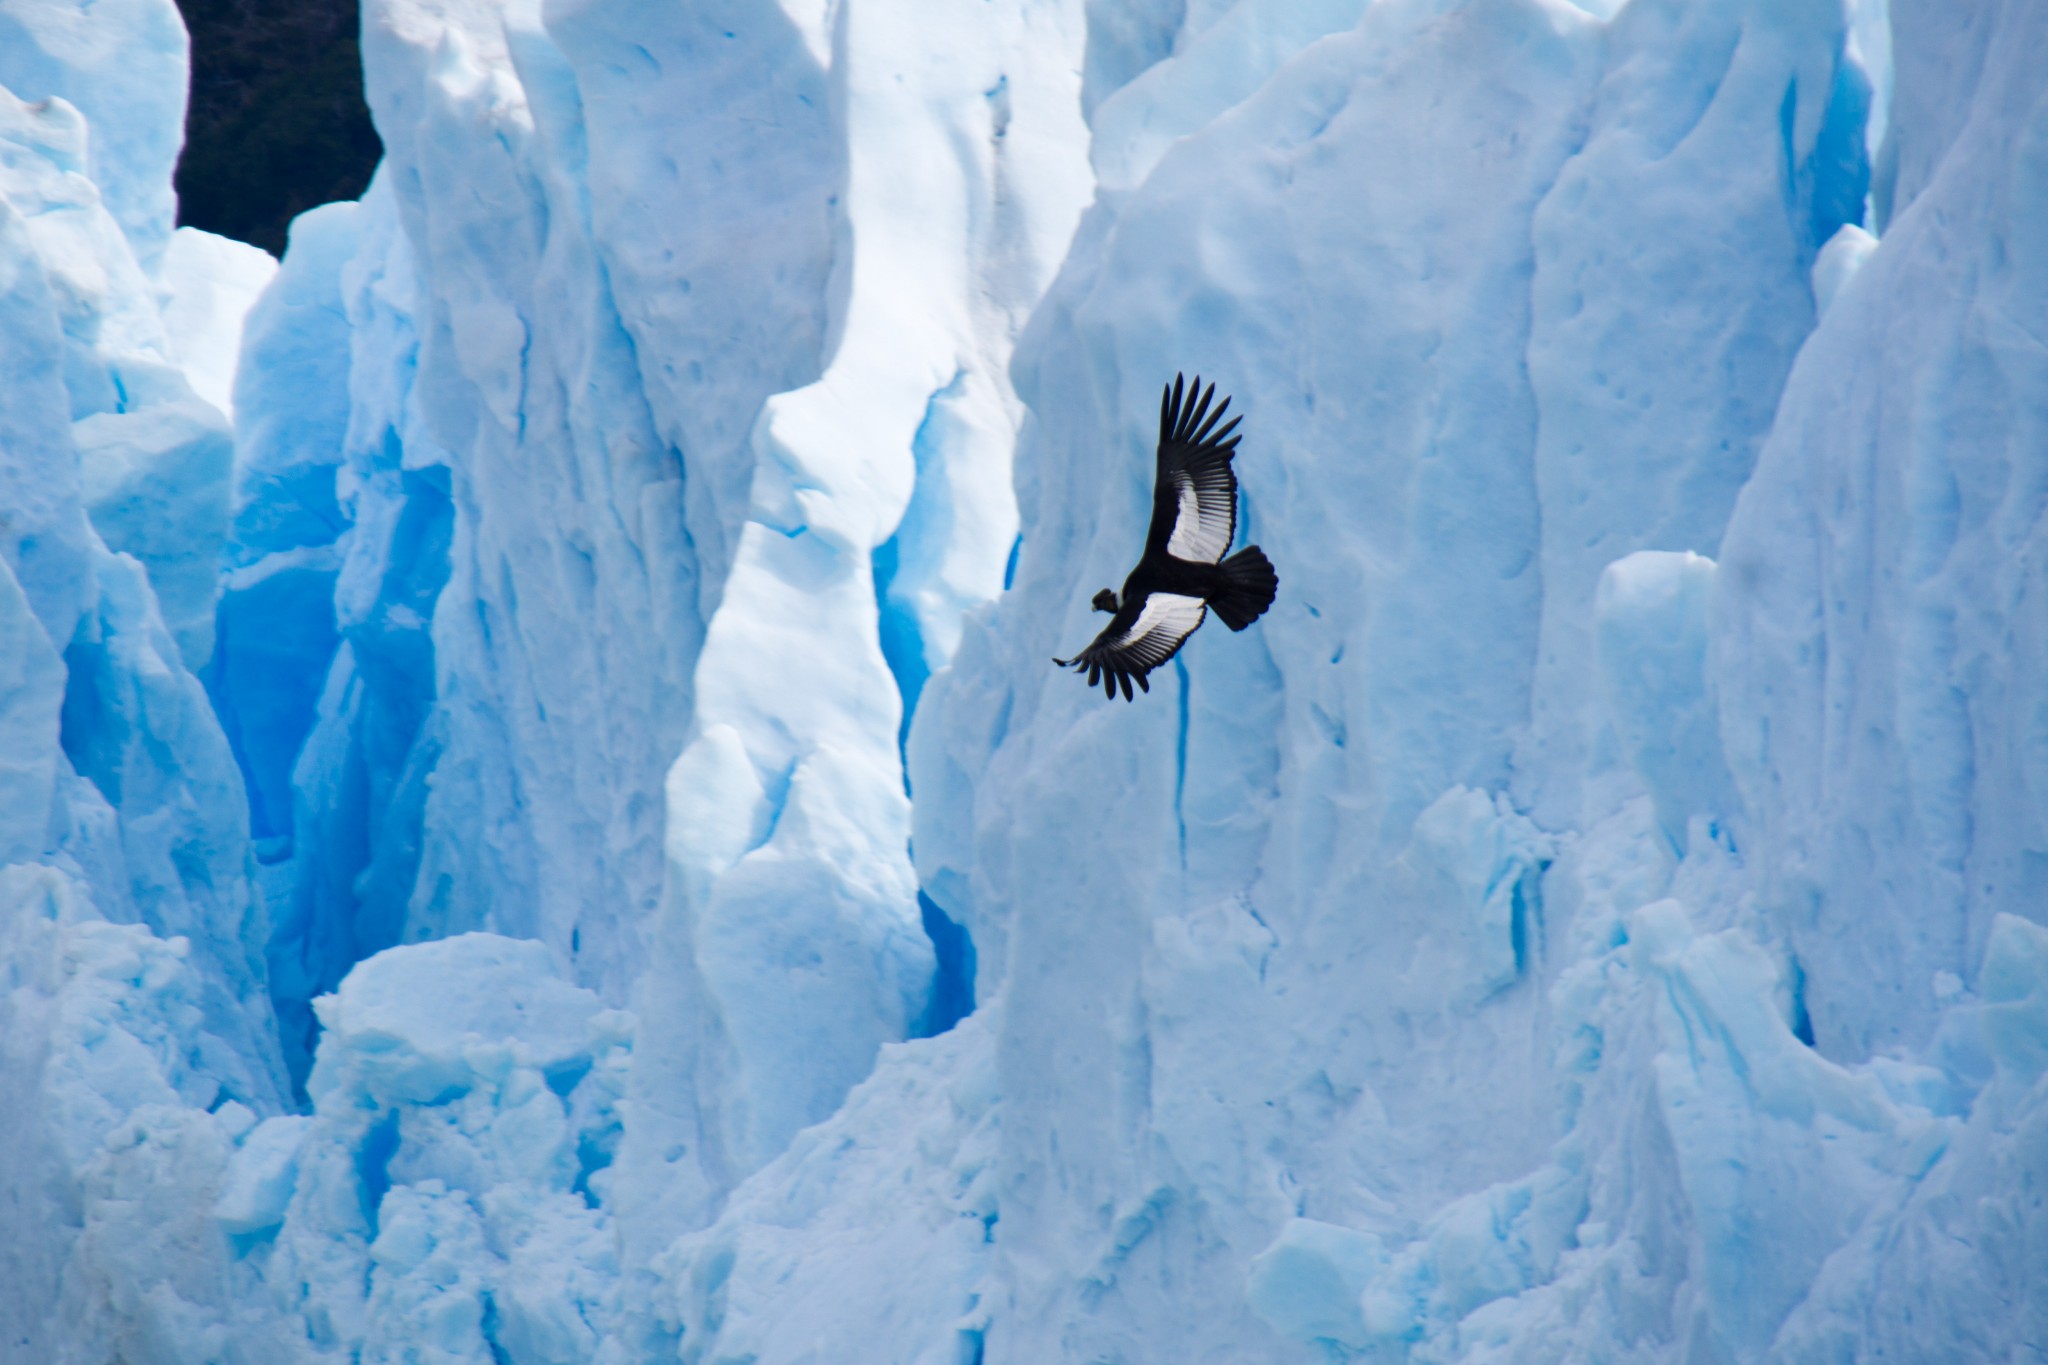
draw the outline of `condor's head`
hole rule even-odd
[[[1106,588],[1097,592],[1092,599],[1092,606],[1096,611],[1114,614],[1118,609],[1118,603],[1115,591]]]

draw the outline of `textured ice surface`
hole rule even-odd
[[[315,1114],[298,1130],[274,1131],[294,1119],[272,1120],[243,1143],[228,1193],[269,1183],[263,1239],[236,1246],[260,1262],[310,1349],[365,1360],[493,1360],[493,1343],[516,1360],[588,1361],[616,1306],[619,1269],[605,1202],[632,1021],[563,979],[540,943],[472,933],[379,954],[363,962],[319,1008],[325,1030],[309,1085]],[[216,1209],[223,1221],[241,1209]]]
[[[1691,822],[1696,816],[1712,825],[1738,809],[1720,746],[1719,718],[1706,673],[1709,601],[1717,578],[1713,561],[1688,552],[1639,551],[1611,563],[1601,576],[1593,607],[1594,645],[1606,713],[1623,756],[1652,800],[1662,829],[1676,854],[1686,852]]]
[[[218,408],[194,397],[137,410],[96,413],[75,422],[72,431],[84,504],[93,526],[110,549],[134,556],[146,569],[159,607],[187,668],[202,669],[213,652],[215,603],[219,563],[229,527],[229,489],[233,463],[232,436]]]
[[[61,1362],[1097,1362],[2010,1359],[2048,1337],[2048,1164],[2048,659],[2038,451],[2047,448],[2048,18],[2038,5],[1814,0],[996,0],[988,5],[379,0],[364,9],[368,92],[389,156],[364,200],[302,215],[280,267],[169,225],[183,39],[169,5],[0,5],[0,1195],[28,1231],[0,1250],[0,1353]],[[1253,631],[1201,633],[1140,704],[1108,706],[1046,662],[1090,633],[1089,592],[1120,579],[1143,535],[1157,385],[1180,369],[1216,378],[1247,414],[1242,530],[1275,558],[1283,595]]]
[[[173,234],[176,201],[170,180],[183,139],[189,41],[174,0],[11,0],[0,7],[0,84],[22,101],[39,102],[58,97],[80,114],[93,130],[75,168],[92,182],[143,269],[154,274]]]
[[[974,1360],[995,1310],[984,1277],[997,1232],[996,1133],[999,1096],[985,1018],[977,1017],[929,1043],[885,1046],[875,1068],[830,1119],[797,1135],[785,1152],[741,1187],[709,1227],[680,1239],[658,1259],[660,1314],[680,1335],[682,1360],[804,1359],[807,1354],[840,1352],[935,1365]]]
[[[1929,72],[1901,64],[1895,127],[1899,172],[1887,231],[1799,357],[1776,426],[1723,545],[1717,634],[1727,754],[1755,827],[1758,884],[1806,966],[1816,1038],[1824,1052],[1844,1058],[1924,1044],[1938,1021],[1937,973],[1970,980],[1996,913],[2040,914],[2048,844],[2040,797],[2048,788],[2039,663],[2048,641],[2034,538],[2041,500],[2032,458],[2048,431],[2038,396],[2048,365],[2029,317],[2048,295],[2048,269],[2020,244],[2039,232],[2044,210],[2038,73],[2008,45],[2041,40],[2043,15],[2021,6],[1986,15],[1965,29],[1921,17],[1927,44],[1984,42],[1983,64],[1965,84],[1952,69],[1943,109],[1975,112],[1967,127],[1918,122],[1906,99],[1934,101]],[[1953,136],[1932,165],[1929,138]]]

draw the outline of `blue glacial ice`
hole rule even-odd
[[[2009,1360],[2048,1336],[2048,868],[2048,333],[2048,10],[2024,0],[1959,9],[1903,0],[989,0],[712,0],[368,0],[362,51],[385,159],[364,199],[302,214],[283,260],[173,224],[186,40],[170,0],[0,0],[0,1201],[13,1212],[0,1295],[0,1359],[44,1362],[1005,1363]],[[1087,595],[1125,572],[1147,516],[1156,385],[1182,369],[1215,378],[1246,412],[1241,526],[1279,565],[1282,597],[1254,630],[1201,632],[1137,705],[1109,705],[1046,662],[1093,632]]]

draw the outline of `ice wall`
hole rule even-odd
[[[1085,29],[1071,5],[1000,4],[933,26],[911,5],[829,14],[746,5],[695,11],[628,3],[463,8],[393,2],[366,11],[368,90],[388,157],[364,202],[303,216],[277,283],[251,316],[237,401],[237,502],[210,686],[249,782],[272,912],[271,986],[293,1075],[319,1110],[315,999],[380,949],[480,928],[544,942],[571,978],[642,1017],[630,1075],[635,1126],[617,1162],[618,1224],[633,1295],[622,1340],[673,1338],[652,1307],[650,1259],[868,1074],[881,1044],[930,1028],[961,979],[939,975],[910,862],[900,732],[925,678],[951,658],[963,611],[1000,593],[1017,534],[1007,465],[1021,411],[1006,374],[1012,339],[1055,269],[1089,186],[1074,74]]]
[[[1348,1226],[1383,1246],[1382,1306],[1359,1346],[1420,1341],[1488,1300],[1549,1279],[1588,1196],[1584,1169],[1544,1164],[1556,1131],[1552,988],[1572,962],[1573,844],[1634,785],[1596,708],[1591,599],[1605,563],[1633,548],[1712,548],[1812,310],[1805,275],[1838,212],[1825,204],[1835,157],[1854,165],[1861,123],[1829,126],[1842,29],[1831,7],[1633,6],[1604,27],[1563,6],[1374,6],[1355,31],[1310,46],[1232,113],[1173,146],[1125,202],[1108,201],[1038,318],[1017,372],[1039,424],[1019,455],[1026,528],[1016,590],[920,711],[912,788],[948,787],[916,840],[927,883],[1005,972],[1003,1219],[995,1253],[1009,1300],[989,1331],[991,1358],[1026,1359],[1047,1340],[1071,1354],[1227,1360],[1271,1353],[1272,1333],[1245,1298],[1246,1266],[1292,1216]],[[1113,714],[1031,663],[1086,631],[1085,588],[1113,578],[1139,527],[1154,376],[1181,366],[1231,376],[1259,439],[1241,462],[1250,537],[1289,557],[1287,596],[1251,640],[1197,639],[1186,654],[1176,705]],[[1475,1231],[1526,1211],[1517,1251],[1489,1252]],[[1106,430],[1129,452],[1106,482],[1095,447]],[[1190,1294],[1217,1307],[1194,1322],[1176,1309]]]
[[[11,6],[0,26],[0,339],[7,378],[0,401],[0,962],[0,1182],[10,1214],[0,1308],[8,1358],[60,1361],[191,1358],[224,1347],[237,1323],[260,1317],[207,1210],[236,1133],[283,1103],[284,1075],[265,989],[266,916],[253,884],[244,787],[194,671],[211,653],[213,582],[228,520],[232,443],[224,415],[194,388],[233,362],[234,287],[205,298],[191,261],[221,253],[162,254],[170,229],[169,172],[182,108],[183,30],[166,4],[88,16],[63,6]],[[146,96],[121,83],[140,71],[163,75]],[[204,331],[226,339],[228,349],[183,344]]]
[[[1901,169],[1885,238],[1838,295],[1825,325],[1806,346],[1725,547],[1718,639],[1729,752],[1751,813],[1764,894],[1809,968],[1809,1005],[1822,1051],[1845,1059],[1925,1044],[1941,1009],[1936,974],[1965,980],[1979,961],[1998,913],[2035,914],[2048,888],[2038,794],[2047,789],[2039,663],[2045,640],[2037,553],[2044,358],[2034,323],[2048,279],[2027,243],[2043,230],[2040,80],[2011,45],[2041,41],[2041,17],[2020,8],[1986,13],[1968,28],[1905,8],[1895,18],[1901,34],[1932,45],[1981,40],[1986,56],[1976,72],[1900,70],[1901,91],[1929,109],[1969,111],[1935,165],[1909,176],[1940,131],[1902,100],[1896,130]]]
[[[1599,780],[1614,763],[1597,711],[1586,706],[1593,652],[1587,634],[1595,583],[1606,564],[1635,549],[1713,551],[1770,423],[1787,369],[1815,314],[1808,279],[1816,254],[1843,223],[1861,219],[1868,179],[1862,131],[1870,83],[1845,55],[1842,6],[1829,2],[1783,6],[1630,4],[1608,26],[1605,70],[1588,107],[1584,143],[1561,171],[1534,218],[1535,262],[1527,359],[1537,410],[1534,459],[1541,509],[1542,622],[1528,731],[1517,760],[1519,795],[1549,824],[1586,824],[1606,811]],[[1714,203],[1711,227],[1700,220],[1699,203]]]
[[[1952,431],[1963,409],[1991,417],[1961,450],[2023,447],[2026,418],[1951,389],[1959,349],[1983,355],[1975,319],[1920,332],[1925,370],[1853,318],[1885,275],[1953,260],[1947,307],[1969,316],[2024,269],[1990,265],[2036,229],[2003,217],[2025,201],[2028,129],[2042,88],[1996,85],[1930,182],[1973,184],[1972,208],[1925,211],[1985,252],[1895,245],[1912,209],[1810,337],[1819,250],[1860,213],[1865,86],[1833,6],[1634,5],[1602,27],[1567,10],[1511,6],[1374,6],[1354,33],[1303,51],[1252,98],[1165,152],[1128,199],[1104,196],[1018,357],[1018,380],[1037,420],[1019,454],[1025,515],[1016,588],[928,692],[910,743],[926,886],[975,933],[1004,1034],[995,1046],[1004,1101],[990,1359],[1279,1359],[1270,1332],[1369,1358],[1833,1358],[1883,1349],[1945,1278],[1924,1218],[1995,1168],[2019,1172],[2032,1110],[1983,1052],[1975,980],[2006,979],[2022,866],[2025,493],[2000,542],[1988,490],[1981,569],[2011,587],[1946,588],[1916,619],[1871,641],[1864,615],[1883,595],[1843,579],[1832,547],[1896,526],[1896,544],[1852,562],[1901,567],[1909,525],[1940,546],[1974,485],[2031,488],[2004,455],[1962,455]],[[1112,580],[1141,519],[1150,374],[1183,366],[1244,377],[1248,536],[1279,552],[1288,593],[1250,641],[1198,638],[1185,655],[1178,707],[1092,708],[1034,663],[1085,634],[1087,590]],[[1933,485],[1894,475],[1914,516],[1886,514],[1867,485],[1803,489],[1878,429],[1919,434],[1942,470]],[[1959,122],[1959,75],[1940,94],[1902,69],[1890,156],[1910,164]],[[1911,831],[1942,820],[1956,862],[1998,859],[1973,917],[1931,915],[1919,886],[1943,857]],[[1902,17],[1922,51],[1989,41],[1991,19]],[[1983,1315],[2032,1322],[2009,1272],[1984,1267]],[[2036,346],[2009,333],[1994,367],[2021,393]],[[1087,436],[1117,430],[1131,454],[1106,480]],[[1806,384],[1857,385],[1856,424]],[[1910,702],[1892,703],[1893,671],[1933,670]],[[1831,698],[1879,687],[1860,727]],[[1902,393],[1926,394],[1924,418],[1884,415]],[[1976,1328],[1967,1339],[1994,1358],[2012,1337]],[[1871,755],[1855,780],[1834,767],[1859,744]],[[1117,96],[1097,107],[1097,167]]]
[[[1988,1192],[2038,1178],[2043,1120],[2035,1057],[2012,1025],[2039,1007],[2042,831],[2041,400],[2048,362],[2038,323],[2048,285],[2034,243],[2048,230],[2048,87],[2024,51],[2048,38],[2037,7],[1999,5],[1970,16],[1899,4],[1893,13],[1899,64],[1891,216],[1884,238],[1841,292],[1795,367],[1774,430],[1728,531],[1713,612],[1726,751],[1748,808],[1758,900],[1799,960],[1813,1039],[1824,1056],[1891,1069],[1899,1056],[1930,1065],[1922,1101],[1960,1121],[1927,1174],[1877,1204],[1863,1229],[1834,1254],[1782,1331],[1780,1348],[1799,1359],[1873,1349],[1997,1359],[2041,1328],[2043,1304],[2013,1277],[2041,1266],[2040,1231]],[[1979,60],[1934,69],[1924,55],[1979,46]]]
[[[332,544],[341,645],[334,672],[310,640],[296,664],[258,663],[215,689],[291,687],[294,701],[252,699],[243,761],[265,794],[258,823],[282,837],[310,690],[338,717],[356,688],[377,688],[349,614],[369,619],[404,591],[431,638],[412,677],[384,690],[418,709],[418,744],[301,771],[295,788],[317,821],[347,785],[432,788],[399,829],[316,838],[312,854],[350,843],[376,863],[395,843],[417,844],[412,866],[374,877],[379,897],[345,889],[363,867],[301,872],[298,893],[314,923],[375,918],[392,942],[485,923],[547,940],[591,983],[622,1000],[640,970],[642,925],[663,885],[661,775],[695,733],[750,726],[763,781],[780,792],[794,758],[770,751],[766,725],[806,750],[827,732],[865,774],[847,798],[853,850],[903,841],[858,823],[903,798],[893,723],[867,725],[949,656],[960,611],[999,592],[1015,528],[1004,470],[1017,411],[1002,370],[1010,335],[1049,275],[1086,187],[1079,120],[1045,71],[1080,32],[1055,9],[1002,8],[958,31],[922,33],[922,68],[885,8],[848,30],[843,61],[815,14],[677,15],[620,3],[470,12],[397,4],[369,13],[370,100],[393,139],[380,180],[358,210],[329,209],[301,223],[283,287],[257,314],[245,387],[239,598],[251,602],[250,647],[267,650],[296,608],[255,606],[258,563]],[[744,718],[760,697],[693,706],[698,688],[739,688],[764,661],[745,630],[696,661],[724,595],[834,565],[855,596],[811,622],[849,622],[847,697],[806,716]],[[855,522],[820,530],[820,565],[741,567],[764,552],[747,528],[787,515],[790,492],[757,481],[805,457],[847,485],[794,493]],[[888,921],[907,928],[914,976],[926,974],[906,860],[897,852],[877,866]],[[374,542],[438,496],[444,548]],[[931,157],[904,158],[891,140],[943,97],[959,124],[933,123]],[[650,120],[701,118],[688,158],[646,139]],[[915,352],[881,354],[861,328],[927,327]],[[804,457],[803,423],[874,448]],[[380,723],[359,715],[331,726],[333,745],[360,747]],[[376,582],[408,555],[437,561],[402,589]],[[484,164],[471,164],[477,119],[501,132]],[[361,950],[316,951],[334,979]],[[818,397],[798,399],[836,357],[848,357]],[[975,42],[991,49],[978,65],[938,57]],[[891,96],[905,59],[917,70],[913,95]],[[911,228],[958,242],[935,256]],[[801,417],[816,402],[851,404],[842,412]],[[752,597],[733,622],[768,615]],[[328,752],[328,727],[303,752]]]
[[[182,236],[158,257],[114,204],[146,204],[169,105],[123,113],[0,103],[0,340],[17,383],[0,396],[1,1184],[38,1233],[7,1246],[0,1326],[37,1360],[638,1362],[2005,1358],[2042,1335],[2041,1171],[2048,953],[2038,894],[2038,531],[2044,217],[2042,21],[2026,3],[1891,6],[1898,72],[1865,71],[1881,6],[1818,0],[1471,0],[711,4],[380,1],[365,13],[369,94],[389,156],[365,200],[302,216],[278,275],[240,324],[264,263]],[[1247,413],[1242,527],[1279,565],[1283,595],[1254,631],[1201,633],[1140,703],[1108,705],[1046,662],[1093,632],[1088,594],[1124,573],[1146,517],[1155,386],[1179,369],[1215,377]],[[174,58],[174,39],[138,20],[135,63]]]

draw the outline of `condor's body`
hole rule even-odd
[[[1224,559],[1235,533],[1237,484],[1232,464],[1239,438],[1232,434],[1240,419],[1219,426],[1231,400],[1210,409],[1214,386],[1203,392],[1199,378],[1187,389],[1179,375],[1163,393],[1153,512],[1143,555],[1125,581],[1121,599],[1106,589],[1095,594],[1095,608],[1113,613],[1111,623],[1074,659],[1054,662],[1086,671],[1090,685],[1101,684],[1109,696],[1133,697],[1132,684],[1149,691],[1148,673],[1171,658],[1212,608],[1232,631],[1242,630],[1266,611],[1277,592],[1277,575],[1257,545]]]

